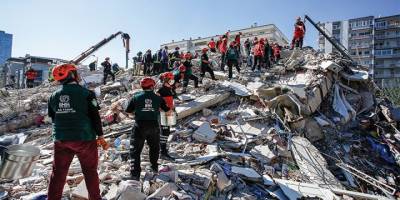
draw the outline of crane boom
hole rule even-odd
[[[123,40],[123,44],[126,50],[126,69],[128,66],[128,55],[130,50],[129,47],[129,42],[130,38],[129,34],[118,31],[120,32],[115,33],[104,39],[98,43],[88,49],[72,60],[69,62],[77,65],[93,53],[106,44],[110,41],[117,37],[119,35],[121,35]]]

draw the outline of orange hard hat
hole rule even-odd
[[[202,51],[204,53],[208,51],[208,48],[203,48]]]
[[[59,65],[53,68],[52,72],[54,79],[54,80],[59,81],[65,80],[69,76],[70,72],[77,71],[77,69],[75,65],[71,64],[61,64],[63,65]]]
[[[162,74],[161,73],[160,79],[164,81],[166,81],[174,79],[174,76],[172,72],[166,72]]]
[[[186,71],[186,67],[184,65],[180,65],[179,68],[180,73],[181,72],[185,72]]]
[[[142,79],[140,83],[141,87],[144,89],[150,88],[155,86],[156,83],[155,82],[151,77],[146,77]]]

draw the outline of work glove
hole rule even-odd
[[[100,147],[100,145],[103,149],[104,150],[109,150],[107,149],[111,146],[105,141],[104,137],[100,137],[95,141],[97,142],[97,146]]]

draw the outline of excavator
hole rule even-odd
[[[130,38],[129,34],[118,31],[120,32],[117,32],[104,39],[98,43],[92,46],[86,50],[69,62],[70,63],[77,65],[78,65],[96,51],[103,46],[115,38],[119,35],[121,35],[121,36],[123,43],[124,48],[125,46],[126,60],[126,66],[124,67],[128,68],[128,62],[129,58],[130,46],[129,44]],[[49,71],[50,71],[48,79],[51,83],[54,80],[51,73],[52,69],[51,67]]]
[[[113,34],[106,38],[101,41],[83,52],[78,56],[69,62],[76,65],[77,65],[84,60],[93,53],[106,44],[110,41],[117,37],[119,35],[121,35],[123,42],[123,46],[125,47],[126,57],[126,68],[128,68],[128,63],[130,48],[129,44],[130,38],[129,34],[119,31],[119,32]]]

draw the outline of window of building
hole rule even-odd
[[[392,55],[393,53],[393,49],[386,49],[384,50],[377,50],[375,51],[375,55]]]
[[[370,51],[366,51],[365,50],[364,55],[369,55],[370,53]]]
[[[382,21],[380,22],[376,22],[375,25],[377,28],[382,28],[386,27],[386,21]]]

